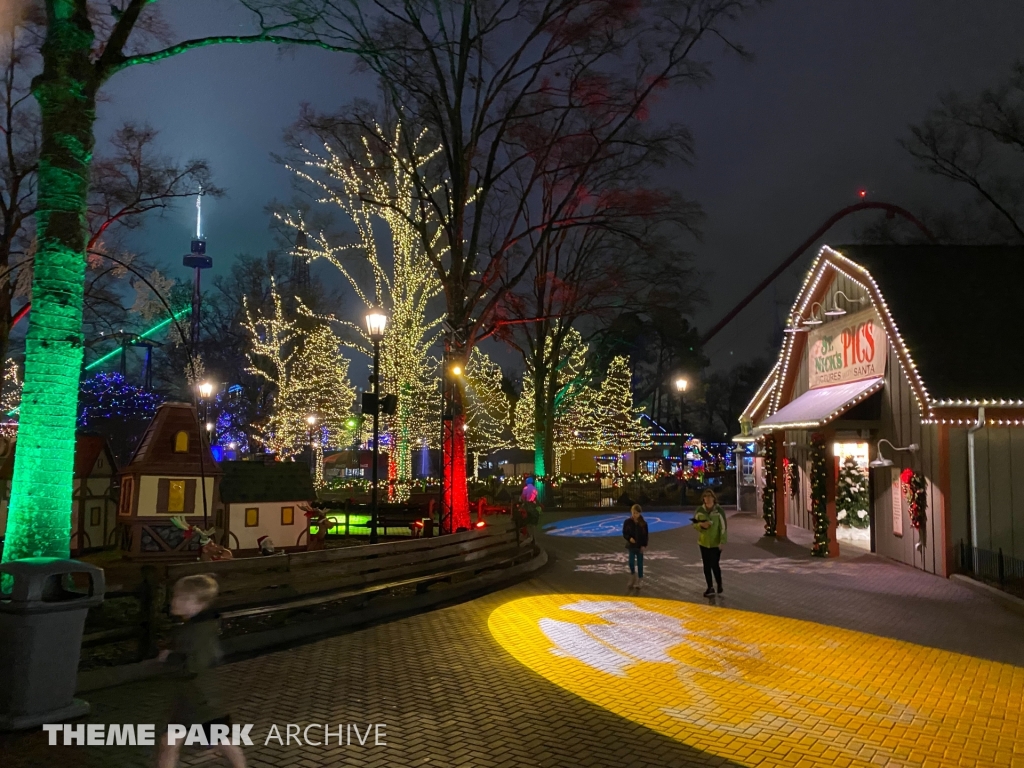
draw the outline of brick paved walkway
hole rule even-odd
[[[600,766],[1023,766],[1024,618],[957,584],[867,555],[822,562],[809,557],[804,546],[761,542],[758,520],[733,515],[723,562],[726,594],[707,602],[692,529],[653,533],[642,597],[627,596],[623,550],[618,539],[541,536],[553,563],[534,579],[478,599],[226,666],[219,672],[235,698],[235,722],[253,723],[257,745],[246,749],[251,766],[349,766],[502,768]],[[150,766],[152,749],[123,747],[47,748],[40,733],[0,739],[0,766]],[[286,723],[387,723],[387,747],[261,744],[271,723]],[[146,682],[92,693],[93,722],[160,722],[162,687]],[[212,755],[194,748],[184,754],[187,765],[207,764]]]

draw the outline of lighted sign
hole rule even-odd
[[[488,626],[496,641],[515,659],[553,683],[624,718],[737,765],[904,766],[946,765],[973,766],[1013,764],[1024,737],[1024,720],[1019,717],[1024,697],[1024,668],[815,623],[717,607],[646,598],[603,598],[585,595],[544,595],[513,600],[494,610]]]
[[[629,514],[625,511],[621,514],[608,514],[592,516],[568,518],[547,524],[543,528],[546,533],[554,536],[590,538],[595,537],[621,537],[623,524]],[[682,527],[691,523],[692,515],[685,513],[658,512],[644,515],[649,532],[659,532]]]
[[[811,389],[877,377],[884,375],[887,355],[887,342],[885,332],[874,310],[869,309],[817,327],[809,333],[808,346],[808,367],[809,385]]]

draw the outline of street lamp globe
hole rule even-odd
[[[687,378],[679,377],[675,381],[675,386],[678,392],[682,393],[686,391],[688,384]]]
[[[315,425],[317,421],[317,417],[314,415],[310,415],[306,417],[306,421],[309,426],[311,426]]]
[[[365,318],[368,334],[371,340],[378,342],[383,339],[389,318],[385,311],[378,307],[374,306],[369,309]]]
[[[198,387],[200,395],[205,399],[209,398],[212,394],[213,390],[213,384],[209,382],[202,382]]]
[[[461,376],[462,374],[462,370],[461,366],[457,365],[453,365],[451,368],[451,374],[456,377]]]

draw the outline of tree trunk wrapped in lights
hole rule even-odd
[[[83,3],[53,2],[44,50],[44,68],[32,88],[41,108],[42,136],[38,175],[37,250],[35,257],[31,298],[33,315],[26,340],[25,376],[21,402],[18,450],[16,454],[3,561],[32,556],[69,557],[74,457],[79,377],[83,356],[81,337],[87,227],[85,217],[91,159],[97,83],[90,58],[94,35]]]
[[[409,143],[399,127],[377,155],[367,147],[358,165],[340,156],[330,144],[325,144],[322,155],[306,150],[305,168],[293,168],[296,174],[316,188],[322,200],[340,208],[354,224],[358,237],[354,244],[334,245],[323,231],[307,233],[306,246],[297,248],[294,256],[312,261],[323,259],[336,267],[367,307],[383,305],[391,316],[380,347],[380,392],[397,396],[396,414],[384,416],[383,432],[388,443],[388,484],[390,500],[403,500],[411,490],[413,446],[436,435],[437,413],[437,383],[428,349],[438,338],[439,317],[427,318],[427,306],[441,291],[440,282],[422,247],[422,232],[434,232],[433,246],[443,251],[435,211],[419,204],[414,178],[439,150],[422,151],[423,135],[412,141],[409,153],[402,149]],[[361,322],[339,321],[361,338],[356,348],[370,356],[373,346]],[[391,260],[383,258],[374,225],[384,224],[390,236]],[[281,216],[283,222],[303,232],[305,224],[295,216]],[[361,278],[363,271],[355,267],[361,261],[369,266],[370,278]]]

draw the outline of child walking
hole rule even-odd
[[[712,577],[717,585],[717,593],[721,594],[723,590],[720,565],[721,547],[727,542],[727,526],[724,512],[718,504],[714,491],[707,489],[702,493],[702,505],[695,514],[693,522],[699,529],[698,540],[707,587],[704,597],[712,597],[716,594]]]
[[[219,617],[211,608],[219,589],[215,579],[207,574],[182,577],[174,584],[170,612],[184,621],[174,634],[172,650],[161,651],[159,659],[180,664],[180,672],[175,680],[170,722],[190,728],[194,724],[201,724],[208,744],[216,744],[215,736],[228,736],[232,722],[221,699],[219,689],[211,671],[221,661],[222,655],[219,639]],[[175,768],[181,748],[181,739],[172,745],[166,735],[161,741],[158,760],[158,768]],[[245,768],[246,762],[242,749],[236,745],[218,744],[212,748],[226,758],[233,768]]]
[[[627,587],[639,589],[642,585],[643,575],[643,559],[645,550],[648,543],[648,526],[642,515],[642,506],[634,504],[631,508],[631,516],[624,521],[623,528],[623,534],[629,554],[629,570],[631,575]]]

